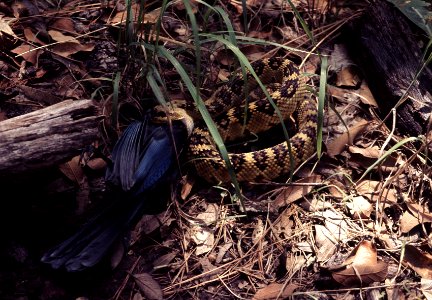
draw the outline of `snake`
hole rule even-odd
[[[236,71],[228,84],[224,84],[213,93],[204,103],[211,116],[214,120],[220,135],[225,143],[234,141],[245,135],[263,133],[281,123],[279,112],[284,121],[294,117],[298,129],[290,138],[272,146],[254,151],[238,153],[227,153],[238,182],[265,182],[273,180],[287,174],[314,154],[316,146],[317,124],[317,105],[316,100],[307,88],[306,77],[301,74],[297,65],[291,60],[280,57],[272,57],[258,60],[251,63],[252,68],[262,83],[267,86],[267,90],[277,109],[272,105],[262,90],[258,87],[258,83],[249,69],[244,72]],[[227,182],[231,181],[226,162],[222,157],[213,138],[205,126],[195,126],[191,134],[188,149],[188,156],[195,166],[198,175],[211,183]],[[177,102],[174,106],[180,106],[191,115],[197,116],[197,110],[193,103]]]

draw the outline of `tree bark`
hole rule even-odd
[[[423,51],[420,46],[422,35],[422,31],[416,27],[395,7],[387,1],[381,0],[375,0],[363,16],[351,26],[350,34],[351,38],[349,45],[352,50],[354,59],[358,59],[358,65],[362,68],[371,90],[378,102],[383,116],[387,114],[392,108],[396,107],[397,115],[397,127],[400,134],[416,136],[426,132],[432,104],[432,72],[427,67],[415,81],[414,79],[422,63]],[[397,104],[403,95],[405,99],[401,104]]]
[[[81,100],[77,101],[67,100],[57,104],[23,115],[0,122],[0,176],[7,176],[35,170],[56,165],[65,161],[73,156],[78,154],[86,146],[90,145],[98,137],[99,131],[98,126],[102,117],[99,113],[95,104],[90,100]]]

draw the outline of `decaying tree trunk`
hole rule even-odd
[[[408,19],[395,7],[387,1],[377,0],[371,4],[362,18],[352,25],[350,35],[352,39],[350,44],[354,59],[358,59],[358,64],[363,70],[367,80],[384,116],[395,106],[402,96],[406,95],[407,99],[397,109],[397,127],[400,134],[415,136],[425,133],[432,108],[432,72],[427,68],[418,79],[410,86],[422,62],[422,51],[419,37],[422,32],[412,25]]]
[[[60,163],[82,151],[83,147],[90,145],[97,138],[99,130],[98,127],[102,117],[98,112],[96,105],[90,100],[81,100],[77,101],[67,100],[45,108],[23,115],[0,122],[0,176],[6,176],[53,166]]]

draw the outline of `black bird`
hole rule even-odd
[[[69,272],[81,271],[92,267],[102,260],[104,256],[117,239],[135,224],[143,214],[151,212],[154,203],[161,200],[154,197],[158,191],[167,190],[167,186],[172,183],[175,176],[178,172],[178,155],[187,142],[193,128],[193,122],[183,109],[170,109],[159,106],[157,110],[147,113],[142,122],[135,121],[128,126],[112,151],[112,162],[107,169],[105,179],[123,190],[123,196],[87,222],[73,235],[45,253],[41,259],[43,263],[50,264],[52,268],[57,269],[64,268]]]

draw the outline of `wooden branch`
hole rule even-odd
[[[408,96],[405,100],[397,109],[397,125],[399,133],[413,136],[425,134],[432,105],[432,72],[426,68],[419,78],[413,81],[422,62],[422,50],[419,45],[423,32],[412,24],[400,11],[387,1],[383,0],[374,0],[363,17],[352,25],[349,35],[351,38],[348,44],[352,50],[352,57],[358,61],[358,65],[362,68],[369,86],[379,104],[383,117],[398,103],[402,96]]]
[[[0,176],[22,173],[56,165],[65,161],[73,156],[78,154],[84,147],[89,145],[98,137],[99,131],[98,127],[102,117],[93,101],[89,100],[67,100],[48,107],[23,115],[0,122]]]

